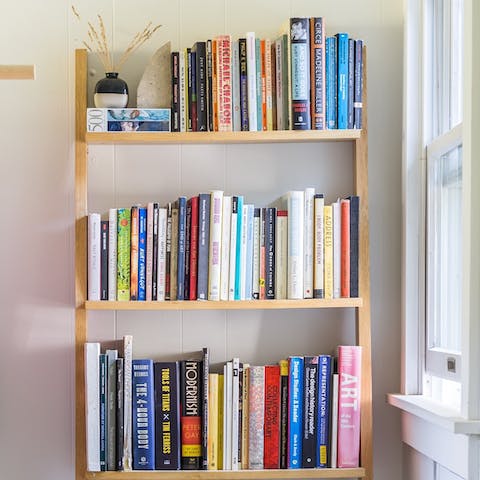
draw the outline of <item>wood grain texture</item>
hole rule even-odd
[[[0,65],[0,80],[35,80],[35,69],[34,65]]]

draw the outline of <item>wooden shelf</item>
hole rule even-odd
[[[102,133],[86,132],[86,143],[91,144],[238,144],[283,143],[331,141],[350,141],[360,139],[362,130],[284,130],[282,131],[222,132],[108,132]]]
[[[330,308],[347,308],[360,307],[364,304],[362,298],[340,298],[331,300],[321,299],[283,300],[257,300],[235,301],[144,301],[86,301],[85,306],[86,310],[251,310],[258,309],[265,310],[288,309],[307,309]]]
[[[222,480],[267,479],[285,479],[290,478],[294,479],[323,478],[362,478],[366,476],[365,468],[333,469],[327,468],[325,469],[286,469],[252,470],[226,471],[227,470],[216,471],[212,470],[200,471],[190,471],[186,470],[170,471],[138,471],[126,472],[122,471],[116,472],[86,472],[85,479],[91,480],[95,479],[102,480],[134,480],[138,479],[145,480],[194,480],[213,479]]]

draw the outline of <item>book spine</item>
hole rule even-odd
[[[318,393],[318,356],[306,356],[304,359],[304,373],[303,418],[302,458],[302,464],[303,468],[314,468],[316,465],[316,441],[318,433],[317,425]]]
[[[119,357],[116,361],[116,390],[117,394],[116,399],[116,454],[115,458],[116,470],[123,471],[123,450],[124,428],[124,359]]]
[[[177,259],[177,300],[184,300],[185,286],[185,274],[186,252],[186,204],[187,200],[185,196],[178,197],[178,236]]]
[[[338,200],[332,204],[332,213],[333,235],[333,298],[339,298],[341,289],[341,221],[340,200]]]
[[[350,297],[350,199],[342,199],[340,203],[341,225],[341,268],[340,279],[341,277],[340,294],[341,297]]]
[[[155,419],[155,470],[178,470],[180,467],[180,414],[179,410],[180,406],[179,401],[179,366],[178,362],[156,362],[154,366]]]
[[[279,361],[280,371],[280,441],[279,445],[280,453],[280,469],[286,469],[288,464],[287,462],[288,458],[288,388],[289,384],[288,371],[288,360],[284,359]]]
[[[325,26],[323,17],[312,17],[310,21],[311,49],[311,82],[312,86],[311,91],[312,95],[311,102],[312,129],[322,130],[325,129]]]
[[[157,272],[157,301],[164,301],[166,293],[166,254],[167,232],[167,209],[159,206],[158,211],[158,249]]]
[[[101,218],[99,213],[92,213],[88,215],[88,243],[87,247],[88,251],[88,300],[98,301],[101,297]]]
[[[241,235],[239,239],[240,241],[240,245],[239,254],[240,258],[239,283],[239,300],[246,300],[246,286],[247,278],[246,280],[247,247],[247,243],[248,225],[247,221],[248,211],[248,204],[243,204],[241,217],[242,225]],[[239,216],[240,218],[240,211]]]
[[[218,54],[217,68],[218,76],[218,115],[219,123],[218,127],[219,131],[232,131],[232,72],[231,68],[232,48],[232,43],[230,35],[223,35],[218,37],[217,36]]]
[[[311,129],[310,84],[310,57],[309,34],[309,18],[290,18],[290,25],[291,66],[291,96],[292,100],[291,104],[292,114],[292,129]]]
[[[303,247],[304,263],[303,286],[303,298],[313,298],[313,250],[314,230],[313,232],[314,224],[314,201],[315,189],[310,187],[305,189],[304,196],[304,243]]]
[[[333,299],[333,228],[332,205],[325,205],[324,208],[324,298],[329,299]]]
[[[206,470],[208,469],[208,439],[209,429],[208,431],[210,411],[209,410],[209,383],[210,355],[208,346],[202,349],[202,361],[201,365],[202,369],[202,383],[201,390],[202,400],[201,423],[201,469]]]
[[[241,131],[240,97],[240,85],[239,42],[240,41],[236,40],[231,43],[232,50],[231,71],[232,104],[232,131]]]
[[[338,73],[337,96],[338,113],[337,126],[338,129],[346,129],[348,125],[348,34],[344,33],[339,33],[336,35],[337,39],[337,67]]]
[[[123,436],[123,451],[122,460],[123,470],[128,471],[132,471],[132,366],[133,344],[133,337],[130,335],[124,335],[124,358],[123,367],[124,379],[123,381],[124,403]]]
[[[232,209],[230,227],[230,250],[229,273],[229,279],[228,300],[234,300],[235,298],[236,267],[237,236],[238,208],[238,197],[233,195],[232,200]]]
[[[239,80],[240,90],[240,109],[241,131],[249,131],[249,119],[248,96],[248,87],[247,64],[247,42],[246,38],[240,38],[238,42],[239,44],[239,74],[240,82]]]
[[[191,216],[190,239],[190,269],[189,267],[190,274],[189,283],[190,281],[189,292],[189,300],[196,300],[197,298],[198,265],[198,252],[199,230],[199,196],[195,196],[191,198]]]
[[[339,383],[339,377],[338,373],[332,373],[332,390],[331,413],[330,421],[331,429],[330,441],[331,447],[330,451],[329,464],[330,468],[337,468],[338,437],[338,405]]]
[[[328,37],[326,40],[326,111],[327,129],[337,129],[337,37]]]
[[[275,247],[275,299],[287,299],[287,267],[288,259],[287,261],[288,223],[288,214],[287,210],[277,210],[276,224]]]
[[[266,89],[266,40],[261,38],[260,43],[260,55],[261,77],[261,90],[262,112],[262,130],[267,130],[267,112]]]
[[[247,300],[251,300],[253,297],[253,289],[252,285],[253,277],[253,236],[254,224],[253,226],[254,218],[254,205],[248,203],[246,211],[246,239],[245,262],[245,294],[244,298]]]
[[[155,448],[154,425],[154,390],[153,367],[153,361],[149,359],[136,359],[132,361],[132,383],[133,409],[132,413],[133,417],[133,466],[134,470],[155,470]]]
[[[100,247],[100,274],[101,278],[100,283],[100,300],[108,300],[108,281],[109,273],[108,269],[109,265],[108,249],[109,245],[109,220],[102,220],[100,227],[101,236]]]
[[[180,131],[183,132],[187,131],[187,103],[186,99],[187,91],[186,85],[187,79],[186,65],[185,52],[184,50],[179,52],[179,121]]]
[[[355,61],[355,40],[350,38],[348,40],[348,85],[347,100],[348,98],[347,107],[347,129],[354,129],[354,83]]]
[[[208,39],[206,43],[206,58],[207,80],[207,119],[208,131],[214,131],[213,120],[213,63],[212,40]]]
[[[107,356],[103,353],[99,355],[99,386],[100,396],[99,400],[100,412],[100,440],[99,444],[100,452],[100,471],[107,471],[107,457],[107,396],[106,392],[107,386]]]
[[[239,403],[240,383],[239,378],[240,366],[239,357],[232,358],[232,420],[231,443],[231,463],[232,461],[231,470],[239,470],[239,444],[238,440],[239,436]]]
[[[249,457],[248,468],[252,470],[264,469],[264,409],[265,387],[265,366],[250,366],[249,391],[249,451],[248,455]]]
[[[244,390],[246,389],[246,385],[244,382],[244,373],[245,365],[249,365],[241,362],[239,364],[239,381],[238,379],[239,387],[238,414],[238,434],[236,439],[238,456],[238,469],[242,469],[244,452],[243,451],[243,443],[244,427],[243,423],[244,419],[243,413],[244,409],[243,398],[244,400]]]
[[[208,425],[208,470],[218,470],[218,452],[219,448],[218,433],[219,405],[219,373],[209,373],[209,391],[208,398],[209,396],[208,412],[209,410]]]
[[[185,253],[184,284],[184,299],[189,301],[190,295],[190,268],[191,246],[191,218],[192,214],[191,209],[191,198],[186,201],[186,212],[185,235]]]
[[[363,40],[356,40],[355,43],[354,82],[354,128],[358,129],[362,129],[362,113],[363,105],[362,101],[363,95]]]
[[[259,299],[260,263],[260,214],[261,208],[254,208],[253,229],[253,265],[252,288],[252,299]]]
[[[131,229],[130,236],[131,234],[130,245],[130,300],[134,301],[138,300],[138,276],[139,248],[139,206],[132,206],[131,211]]]
[[[172,268],[172,234],[173,236],[172,227],[172,204],[169,202],[166,207],[166,233],[165,268],[165,300],[172,300],[171,296],[172,274],[171,276]]]
[[[119,208],[117,211],[117,291],[117,300],[122,301],[126,301],[130,300],[130,257],[131,217],[131,213],[130,209],[124,208]]]
[[[360,428],[361,363],[362,346],[338,346],[338,353],[339,394],[338,417],[338,459],[337,463],[339,468],[354,468],[359,466]]]
[[[209,259],[210,226],[211,194],[201,193],[199,196],[199,231],[198,254],[198,274],[197,295],[197,299],[202,300],[208,300],[208,281]]]
[[[276,71],[275,77],[276,89],[276,103],[277,107],[276,112],[276,121],[278,130],[284,130],[283,99],[283,58],[282,37],[275,39],[275,49]]]
[[[260,211],[260,249],[259,272],[259,299],[264,300],[266,297],[266,221],[267,215],[265,206]]]
[[[277,62],[276,53],[276,46],[275,41],[270,41],[271,70],[270,80],[271,90],[272,114],[272,130],[278,130],[277,123],[277,96],[276,90],[277,86],[276,79]]]
[[[255,65],[256,79],[255,77],[256,85],[256,95],[257,117],[257,126],[256,131],[263,131],[263,107],[262,84],[262,69],[261,46],[261,39],[257,38],[255,40]]]
[[[159,249],[159,207],[158,203],[154,202],[153,205],[152,239],[152,256],[151,260],[152,264],[151,269],[151,300],[156,301],[158,300],[158,271]],[[148,246],[147,248],[147,257],[148,255]],[[148,296],[148,289],[147,294]]]
[[[242,391],[242,416],[241,439],[241,469],[248,469],[249,457],[248,451],[249,439],[249,389],[250,367],[249,363],[243,363],[242,382],[243,386]]]
[[[113,301],[117,300],[117,210],[112,207],[109,211],[109,234],[108,243],[109,241],[108,250],[108,300]]]
[[[302,464],[302,443],[303,421],[303,369],[304,361],[303,357],[293,356],[289,358],[289,402],[288,406],[289,410],[288,435],[288,455],[287,464],[288,468],[295,469],[301,468]]]
[[[171,246],[170,269],[170,300],[178,300],[178,261],[179,221],[179,215],[178,200],[172,204],[172,233]]]
[[[200,41],[201,42],[196,42],[194,46],[196,54],[196,81],[197,103],[197,131],[207,131],[208,124],[207,113],[207,73],[206,42]]]
[[[304,244],[304,191],[290,191],[287,195],[288,225],[288,265],[287,269],[288,273],[287,296],[290,299],[303,299],[304,256],[303,252]]]
[[[220,280],[220,300],[228,300],[229,292],[229,276],[230,254],[231,217],[232,211],[232,196],[223,196],[222,213],[221,242],[221,257]]]
[[[118,351],[109,349],[110,350],[106,350],[107,360],[107,389],[106,393],[107,403],[107,454],[106,458],[107,464],[107,470],[112,471],[116,470],[116,426],[117,374],[116,361],[118,357]]]
[[[241,254],[242,250],[242,241],[244,225],[243,224],[243,196],[237,196],[237,226],[235,260],[235,272],[234,295],[234,300],[241,300],[242,267],[242,263],[243,259]]]
[[[328,467],[330,455],[330,420],[331,398],[331,386],[332,364],[332,359],[330,355],[320,355],[318,362],[319,373],[318,377],[318,412],[317,421],[318,429],[316,451],[316,468],[322,468]]]
[[[279,455],[280,451],[280,367],[277,365],[267,365],[265,368],[265,377],[264,434],[264,469],[276,469],[280,468],[280,459]]]
[[[350,297],[359,297],[359,238],[360,200],[359,196],[354,195],[349,197],[350,203]]]
[[[181,362],[181,379],[180,383],[181,393],[181,461],[182,469],[187,470],[199,470],[201,466],[202,453],[201,426],[201,412],[202,408],[201,391],[202,383],[201,378],[202,374],[201,361],[194,361],[186,360]]]
[[[267,207],[265,213],[266,213],[265,222],[265,299],[275,299],[275,282],[276,260],[275,255],[276,247],[275,243],[276,239],[275,237],[276,225],[276,207]]]
[[[147,206],[146,234],[146,301],[153,301],[153,262],[154,254],[153,250],[154,220],[154,206],[153,202],[149,202]]]
[[[190,103],[189,107],[191,119],[191,125],[192,131],[198,131],[198,121],[197,110],[198,106],[197,83],[197,71],[196,67],[197,59],[196,60],[197,54],[194,48],[190,49],[189,71],[190,93]]]
[[[210,204],[210,216],[209,220],[210,228],[209,242],[208,283],[208,299],[211,300],[216,301],[220,300],[221,259],[222,227],[223,195],[223,191],[217,190],[211,191]]]
[[[147,227],[147,212],[146,208],[138,208],[139,215],[138,219],[139,223],[138,252],[138,301],[146,301],[146,249]]]
[[[223,434],[224,424],[224,382],[224,373],[220,373],[218,379],[218,438],[218,470],[221,470],[225,469],[224,464],[224,438]]]
[[[171,131],[174,132],[180,132],[180,120],[179,93],[179,83],[180,79],[179,74],[179,52],[172,52],[171,55],[172,86],[171,118],[172,120]]]
[[[233,361],[227,361],[224,365],[224,395],[223,402],[224,406],[223,411],[223,470],[232,470],[232,397],[233,389],[232,391],[233,377]]]
[[[217,39],[213,39],[212,42],[212,89],[211,93],[212,99],[212,107],[213,127],[213,131],[218,131],[218,44]]]
[[[314,294],[314,298],[324,298],[324,194],[315,194],[314,201]]]
[[[248,104],[248,123],[250,131],[257,131],[257,97],[256,74],[256,60],[255,37],[255,32],[247,32],[246,37],[247,70],[247,82]]]
[[[270,39],[265,39],[265,80],[266,114],[266,127],[263,128],[270,131],[273,130],[273,109],[274,105],[273,98],[273,86],[272,82],[274,81],[273,77],[274,71],[274,58],[272,61],[272,43]]]
[[[84,344],[85,370],[85,393],[86,415],[86,456],[87,470],[93,472],[100,471],[100,406],[99,402],[100,396],[100,366],[99,362],[100,350],[100,344],[97,342],[88,342]]]

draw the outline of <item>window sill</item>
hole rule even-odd
[[[476,435],[480,435],[480,420],[469,420],[460,416],[460,412],[452,408],[447,407],[429,398],[422,395],[413,395],[387,394],[387,402],[391,405],[431,423],[441,427],[455,434]]]

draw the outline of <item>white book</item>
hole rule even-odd
[[[246,300],[246,271],[247,242],[248,230],[247,226],[248,208],[248,204],[244,204],[242,208],[242,225],[240,241],[240,280],[240,300]]]
[[[118,350],[114,349],[106,349],[107,361],[107,386],[106,390],[107,408],[107,451],[106,460],[107,470],[112,471],[116,470],[116,424],[117,402],[117,391],[116,387],[117,377],[116,361],[118,357]]]
[[[101,254],[100,250],[101,240],[101,218],[99,213],[92,213],[88,215],[88,300],[95,301],[100,301],[101,277]]]
[[[255,36],[255,32],[246,32],[246,39],[247,61],[247,86],[248,108],[249,130],[252,131],[257,131],[257,102],[256,79],[256,57]]]
[[[239,470],[239,395],[239,380],[240,366],[239,357],[232,358],[232,438],[231,442],[232,452],[232,470]]]
[[[340,200],[338,200],[332,204],[333,233],[333,298],[339,298],[341,289],[341,219]]]
[[[314,298],[324,298],[324,198],[323,194],[316,194],[314,198]]]
[[[332,392],[331,415],[331,435],[330,468],[337,468],[337,450],[338,428],[338,405],[339,383],[339,376],[337,372],[332,375]]]
[[[85,368],[85,397],[86,419],[86,452],[87,470],[93,472],[100,471],[100,376],[99,365],[100,345],[98,342],[88,342],[84,344]]]
[[[123,446],[123,469],[126,471],[131,471],[133,466],[132,461],[132,369],[133,347],[133,339],[132,335],[125,335],[124,339],[124,419]]]
[[[288,256],[287,252],[288,232],[288,212],[285,210],[278,209],[276,213],[275,236],[275,299],[287,299],[287,272]]]
[[[260,216],[261,208],[254,208],[253,229],[253,262],[252,285],[252,299],[259,299],[260,293],[260,223],[261,219]]]
[[[223,191],[217,190],[211,191],[210,222],[209,249],[208,289],[208,300],[216,301],[220,300],[221,259],[222,231],[223,195]]]
[[[230,227],[230,252],[229,281],[228,300],[234,300],[235,290],[236,266],[237,238],[237,230],[238,208],[238,197],[234,196],[232,199],[232,209]]]
[[[153,202],[149,202],[147,205],[147,216],[146,249],[146,301],[152,301],[152,286],[153,252],[153,239],[154,211],[153,213],[154,207]]]
[[[233,122],[233,131],[241,131],[240,99],[240,76],[239,53],[239,44],[238,40],[234,40],[236,41],[232,41],[232,110],[233,114],[232,118]]]
[[[304,191],[291,191],[287,193],[288,229],[288,261],[287,270],[288,274],[287,291],[287,299],[303,299],[303,294],[304,258],[303,254],[304,242]]]
[[[254,216],[254,204],[247,204],[246,226],[246,238],[245,263],[245,299],[250,301],[253,297],[253,290],[252,286],[253,276],[253,234],[254,226],[253,228]]]
[[[249,450],[248,454],[249,460],[248,469],[255,470],[263,469],[264,465],[264,411],[265,385],[264,381],[265,377],[265,370],[264,366],[251,366],[249,370]]]
[[[167,209],[161,206],[158,210],[158,249],[157,256],[158,254],[157,267],[157,301],[165,301],[165,291],[166,269],[166,255],[167,233]]]
[[[228,300],[229,292],[229,279],[230,257],[230,243],[231,227],[232,205],[232,197],[224,195],[223,200],[222,211],[221,254],[220,283],[220,300]]]
[[[231,446],[232,438],[232,388],[233,368],[232,361],[227,361],[224,366],[224,402],[223,425],[223,470],[232,470],[232,444]]]
[[[187,131],[186,93],[186,64],[185,51],[181,50],[179,53],[179,109],[180,127],[180,131],[183,132]]]
[[[314,233],[313,229],[314,223],[314,201],[315,189],[310,187],[306,188],[304,193],[305,197],[304,202],[305,207],[304,230],[304,294],[304,298],[313,298],[313,249]]]
[[[108,301],[115,301],[117,298],[117,209],[111,208],[109,211],[109,235],[108,258]]]

